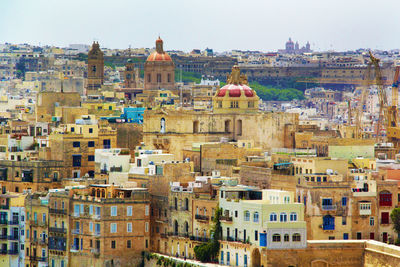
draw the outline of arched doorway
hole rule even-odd
[[[261,255],[259,249],[258,250],[257,248],[253,250],[251,256],[251,266],[254,267],[260,267],[261,265]]]

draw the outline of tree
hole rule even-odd
[[[195,247],[194,250],[196,258],[202,262],[211,262],[215,260],[218,256],[220,247],[220,241],[222,237],[222,229],[220,221],[221,209],[216,209],[214,219],[214,225],[212,230],[211,231],[212,239],[206,243],[204,243]]]
[[[393,228],[398,235],[400,234],[400,208],[396,208],[394,209],[393,209],[390,215],[391,219],[393,223]],[[400,241],[398,238],[396,242],[396,243],[400,243]]]

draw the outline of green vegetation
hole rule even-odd
[[[400,234],[400,208],[396,208],[394,209],[393,209],[390,215],[391,219],[393,223],[393,228],[397,234]],[[400,240],[398,238],[395,243],[398,244],[400,244]]]
[[[278,88],[269,86],[265,86],[260,84],[257,82],[250,82],[250,87],[257,92],[257,94],[262,100],[267,101],[290,101],[294,99],[296,99],[300,100],[304,99],[304,95],[303,92],[297,89],[291,88]]]
[[[181,81],[181,73],[182,75],[182,82],[183,82],[190,83],[188,82],[200,83],[201,79],[201,74],[192,72],[188,72],[182,71],[182,74],[181,71],[179,69],[175,69],[175,81],[177,82]]]
[[[215,211],[214,222],[214,226],[212,232],[212,236],[211,240],[206,243],[204,243],[195,247],[194,246],[195,257],[202,262],[212,262],[219,259],[217,259],[219,253],[220,245],[219,239],[220,241],[222,237],[222,229],[220,221],[220,217],[222,212],[220,208]]]

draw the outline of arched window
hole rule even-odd
[[[256,211],[253,215],[253,221],[255,222],[259,222],[259,213],[257,212]]]
[[[272,237],[272,241],[275,242],[281,242],[281,235],[279,234],[274,234]]]
[[[184,226],[184,231],[186,235],[189,231],[189,225],[187,221],[185,221]]]
[[[283,211],[280,215],[280,222],[286,222],[287,220],[287,214],[284,212]]]
[[[162,118],[160,122],[160,133],[165,133],[166,129],[165,124],[165,118]]]
[[[292,212],[291,214],[290,212],[290,221],[297,221],[297,213],[296,212]]]
[[[249,211],[245,211],[244,216],[244,220],[246,221],[250,221],[250,212]]]
[[[293,233],[292,240],[294,242],[300,242],[301,241],[301,237],[299,233],[295,233],[294,235]]]
[[[199,131],[199,121],[194,121],[193,124],[193,133],[198,133]]]
[[[285,234],[284,237],[284,242],[289,242],[290,240],[289,241],[290,237],[289,239],[289,234]]]
[[[271,213],[270,216],[270,221],[277,221],[277,214],[275,213]]]
[[[189,209],[189,202],[188,198],[185,198],[185,202],[184,207],[186,211]]]
[[[236,132],[238,136],[241,136],[242,134],[242,120],[237,120],[237,123],[236,128],[237,128]]]
[[[176,236],[179,232],[179,225],[176,219],[174,222],[174,233]]]
[[[225,123],[225,131],[226,133],[230,133],[231,131],[231,125],[230,127],[231,121],[230,120],[226,120]]]

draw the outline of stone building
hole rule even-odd
[[[205,111],[201,112],[181,110],[146,110],[144,114],[143,137],[144,143],[151,147],[163,150],[176,155],[177,159],[183,159],[183,149],[190,149],[193,143],[229,141],[248,140],[252,140],[255,147],[259,147],[263,149],[268,149],[274,147],[291,147],[294,132],[298,124],[298,114],[280,113],[266,113],[258,111],[258,98],[255,92],[247,86],[242,86],[246,80],[245,76],[241,75],[238,69],[234,68],[232,75],[232,84],[220,89],[214,97],[214,102],[223,103],[221,108],[217,108],[212,112]]]
[[[93,121],[87,120],[83,120],[83,123],[64,125],[49,136],[50,154],[50,159],[63,161],[66,169],[67,167],[67,177],[71,177],[78,178],[87,175],[90,177],[94,177],[95,172],[94,155],[95,149],[107,149],[116,147],[116,138],[117,134],[116,130],[109,126],[107,122],[103,121],[94,123]]]
[[[174,92],[176,91],[175,84],[175,65],[170,56],[164,51],[163,45],[163,41],[160,37],[156,41],[156,50],[149,55],[144,65],[144,91],[152,90],[165,89],[170,90]]]
[[[98,91],[103,84],[104,80],[104,56],[101,50],[98,42],[93,42],[92,46],[88,54],[87,77],[86,91],[86,95],[98,95]]]
[[[139,81],[138,82],[139,77],[139,73],[138,72],[136,68],[135,70],[135,66],[132,60],[128,59],[128,60],[125,67],[124,78],[124,87],[127,88],[136,88]]]
[[[49,189],[59,187],[62,179],[67,177],[67,169],[64,165],[64,161],[48,160],[32,160],[28,161],[6,160],[2,160],[0,163],[0,183],[4,191],[15,192],[23,192],[27,190],[38,191],[48,191]]]

